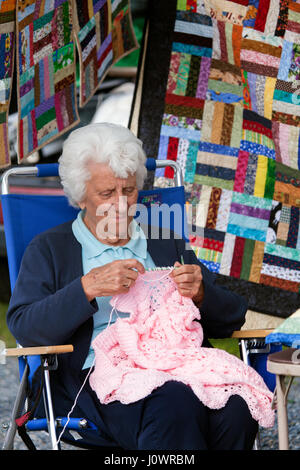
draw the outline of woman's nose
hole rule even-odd
[[[128,203],[127,201],[127,197],[123,195],[118,195],[115,202],[115,206],[119,213],[127,212]]]

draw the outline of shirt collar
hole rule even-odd
[[[82,249],[85,251],[85,255],[89,258],[100,256],[103,252],[111,250],[113,251],[117,249],[128,249],[136,256],[140,258],[146,259],[147,255],[147,243],[145,235],[141,227],[133,220],[131,225],[132,229],[132,237],[126,245],[114,247],[100,242],[90,231],[85,224],[82,218],[83,214],[81,210],[72,225],[73,233],[78,242],[82,245]]]

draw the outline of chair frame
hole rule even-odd
[[[41,356],[41,361],[42,371],[44,378],[45,389],[43,392],[44,405],[46,413],[47,424],[52,450],[59,450],[59,445],[56,432],[57,428],[62,426],[60,419],[55,418],[53,408],[50,384],[50,375],[49,370],[56,367],[49,367],[50,361],[56,363],[57,354],[69,353],[73,351],[73,345],[60,345],[29,347],[25,348],[20,345],[16,348],[5,349],[4,355],[8,357],[16,357],[25,359],[29,356]],[[17,429],[16,418],[19,417],[26,406],[26,387],[29,371],[29,367],[26,363],[23,373],[11,415],[10,423],[6,435],[3,446],[3,450],[12,450]],[[1,186],[1,194],[6,195],[10,194],[9,181],[10,176],[24,175],[31,176],[44,176],[43,169],[47,167],[47,176],[57,176],[49,171],[49,165],[45,164],[44,165],[15,167],[8,170],[3,174]],[[148,159],[147,163],[149,171],[158,168],[162,168],[171,167],[174,171],[174,182],[175,186],[183,186],[183,177],[181,169],[177,161],[167,160]],[[88,427],[87,421],[83,419],[77,419],[75,425],[76,430]],[[68,430],[72,429],[72,425],[68,425]],[[56,173],[58,165],[54,165]]]
[[[56,428],[57,424],[54,416],[51,391],[50,382],[49,364],[56,358],[56,354],[68,353],[73,352],[73,345],[59,345],[57,346],[43,346],[23,348],[24,347],[10,348],[5,350],[3,354],[7,357],[24,357],[40,355],[41,356],[42,372],[44,376],[45,386],[45,390],[43,390],[44,405],[46,411],[48,430],[51,442],[52,450],[58,450],[58,446],[56,434]],[[3,445],[3,450],[12,450],[15,436],[17,429],[16,419],[22,412],[24,408],[26,399],[26,387],[29,371],[29,366],[26,364],[15,401],[8,430]]]
[[[298,350],[294,348],[288,348],[288,349],[279,353],[270,354],[268,357],[267,366],[267,370],[276,375],[276,386],[275,401],[277,408],[278,430],[279,450],[289,450],[288,424],[287,405],[288,396],[294,377],[300,377],[300,365],[299,360],[295,361],[293,358],[293,354],[297,354]],[[286,359],[285,356],[289,356]]]
[[[5,349],[4,354],[8,357],[17,357],[40,356],[45,381],[44,404],[46,412],[47,422],[51,445],[52,450],[59,450],[60,446],[57,440],[57,427],[62,426],[59,419],[55,419],[53,409],[50,385],[49,365],[58,354],[68,353],[73,351],[73,345],[54,345],[52,346],[41,346],[25,348],[21,347]],[[28,377],[29,369],[28,364],[26,364],[16,398],[11,416],[11,421],[4,441],[3,450],[12,450],[17,427],[15,420],[21,413],[24,408],[26,397],[26,382]],[[249,364],[247,341],[257,338],[263,338],[273,330],[240,330],[233,333],[232,338],[239,339],[241,359],[247,364]],[[34,167],[18,167],[7,170],[3,175],[1,189],[3,195],[9,194],[9,176],[14,175],[43,176],[39,173],[41,165]],[[174,169],[174,180],[175,186],[183,186],[183,176],[180,167],[176,161],[169,160],[149,159],[154,161],[150,169],[170,167]],[[77,423],[75,429],[87,428],[86,422],[81,419],[82,423]],[[51,174],[47,176],[56,176]],[[257,448],[257,442],[254,447]],[[72,429],[71,425],[68,429]]]

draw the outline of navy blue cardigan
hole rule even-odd
[[[7,315],[7,323],[10,330],[19,343],[23,346],[66,344],[74,344],[74,353],[59,355],[59,368],[51,376],[55,411],[57,415],[65,415],[70,409],[81,384],[80,373],[88,351],[92,334],[93,322],[92,318],[97,309],[96,301],[89,302],[82,289],[81,280],[83,273],[81,247],[73,235],[70,221],[38,235],[28,246],[23,257],[18,278],[11,298]],[[171,266],[183,256],[185,264],[201,264],[205,294],[201,309],[201,321],[205,338],[221,338],[230,337],[233,331],[240,328],[244,322],[247,305],[243,298],[215,283],[215,277],[205,266],[200,263],[191,249],[186,250],[185,240],[167,239],[147,239],[148,250],[156,266]],[[84,416],[101,427],[103,424],[95,403],[89,393],[84,390],[79,397],[78,404],[72,416]]]

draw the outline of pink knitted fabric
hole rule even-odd
[[[95,352],[95,368],[90,377],[90,385],[97,395],[101,403],[106,404],[116,400],[126,404],[132,403],[147,396],[156,388],[171,380],[179,381],[189,385],[202,403],[213,410],[224,407],[230,396],[236,394],[241,396],[246,402],[253,417],[262,427],[271,427],[274,423],[274,412],[271,406],[273,396],[258,373],[236,357],[220,349],[202,347],[203,333],[200,321],[200,314],[192,300],[180,295],[174,282],[169,275],[169,272],[158,271],[141,274],[128,293],[113,297],[110,304],[119,311],[131,313],[129,317],[120,319],[100,333],[94,340],[92,345]]]

